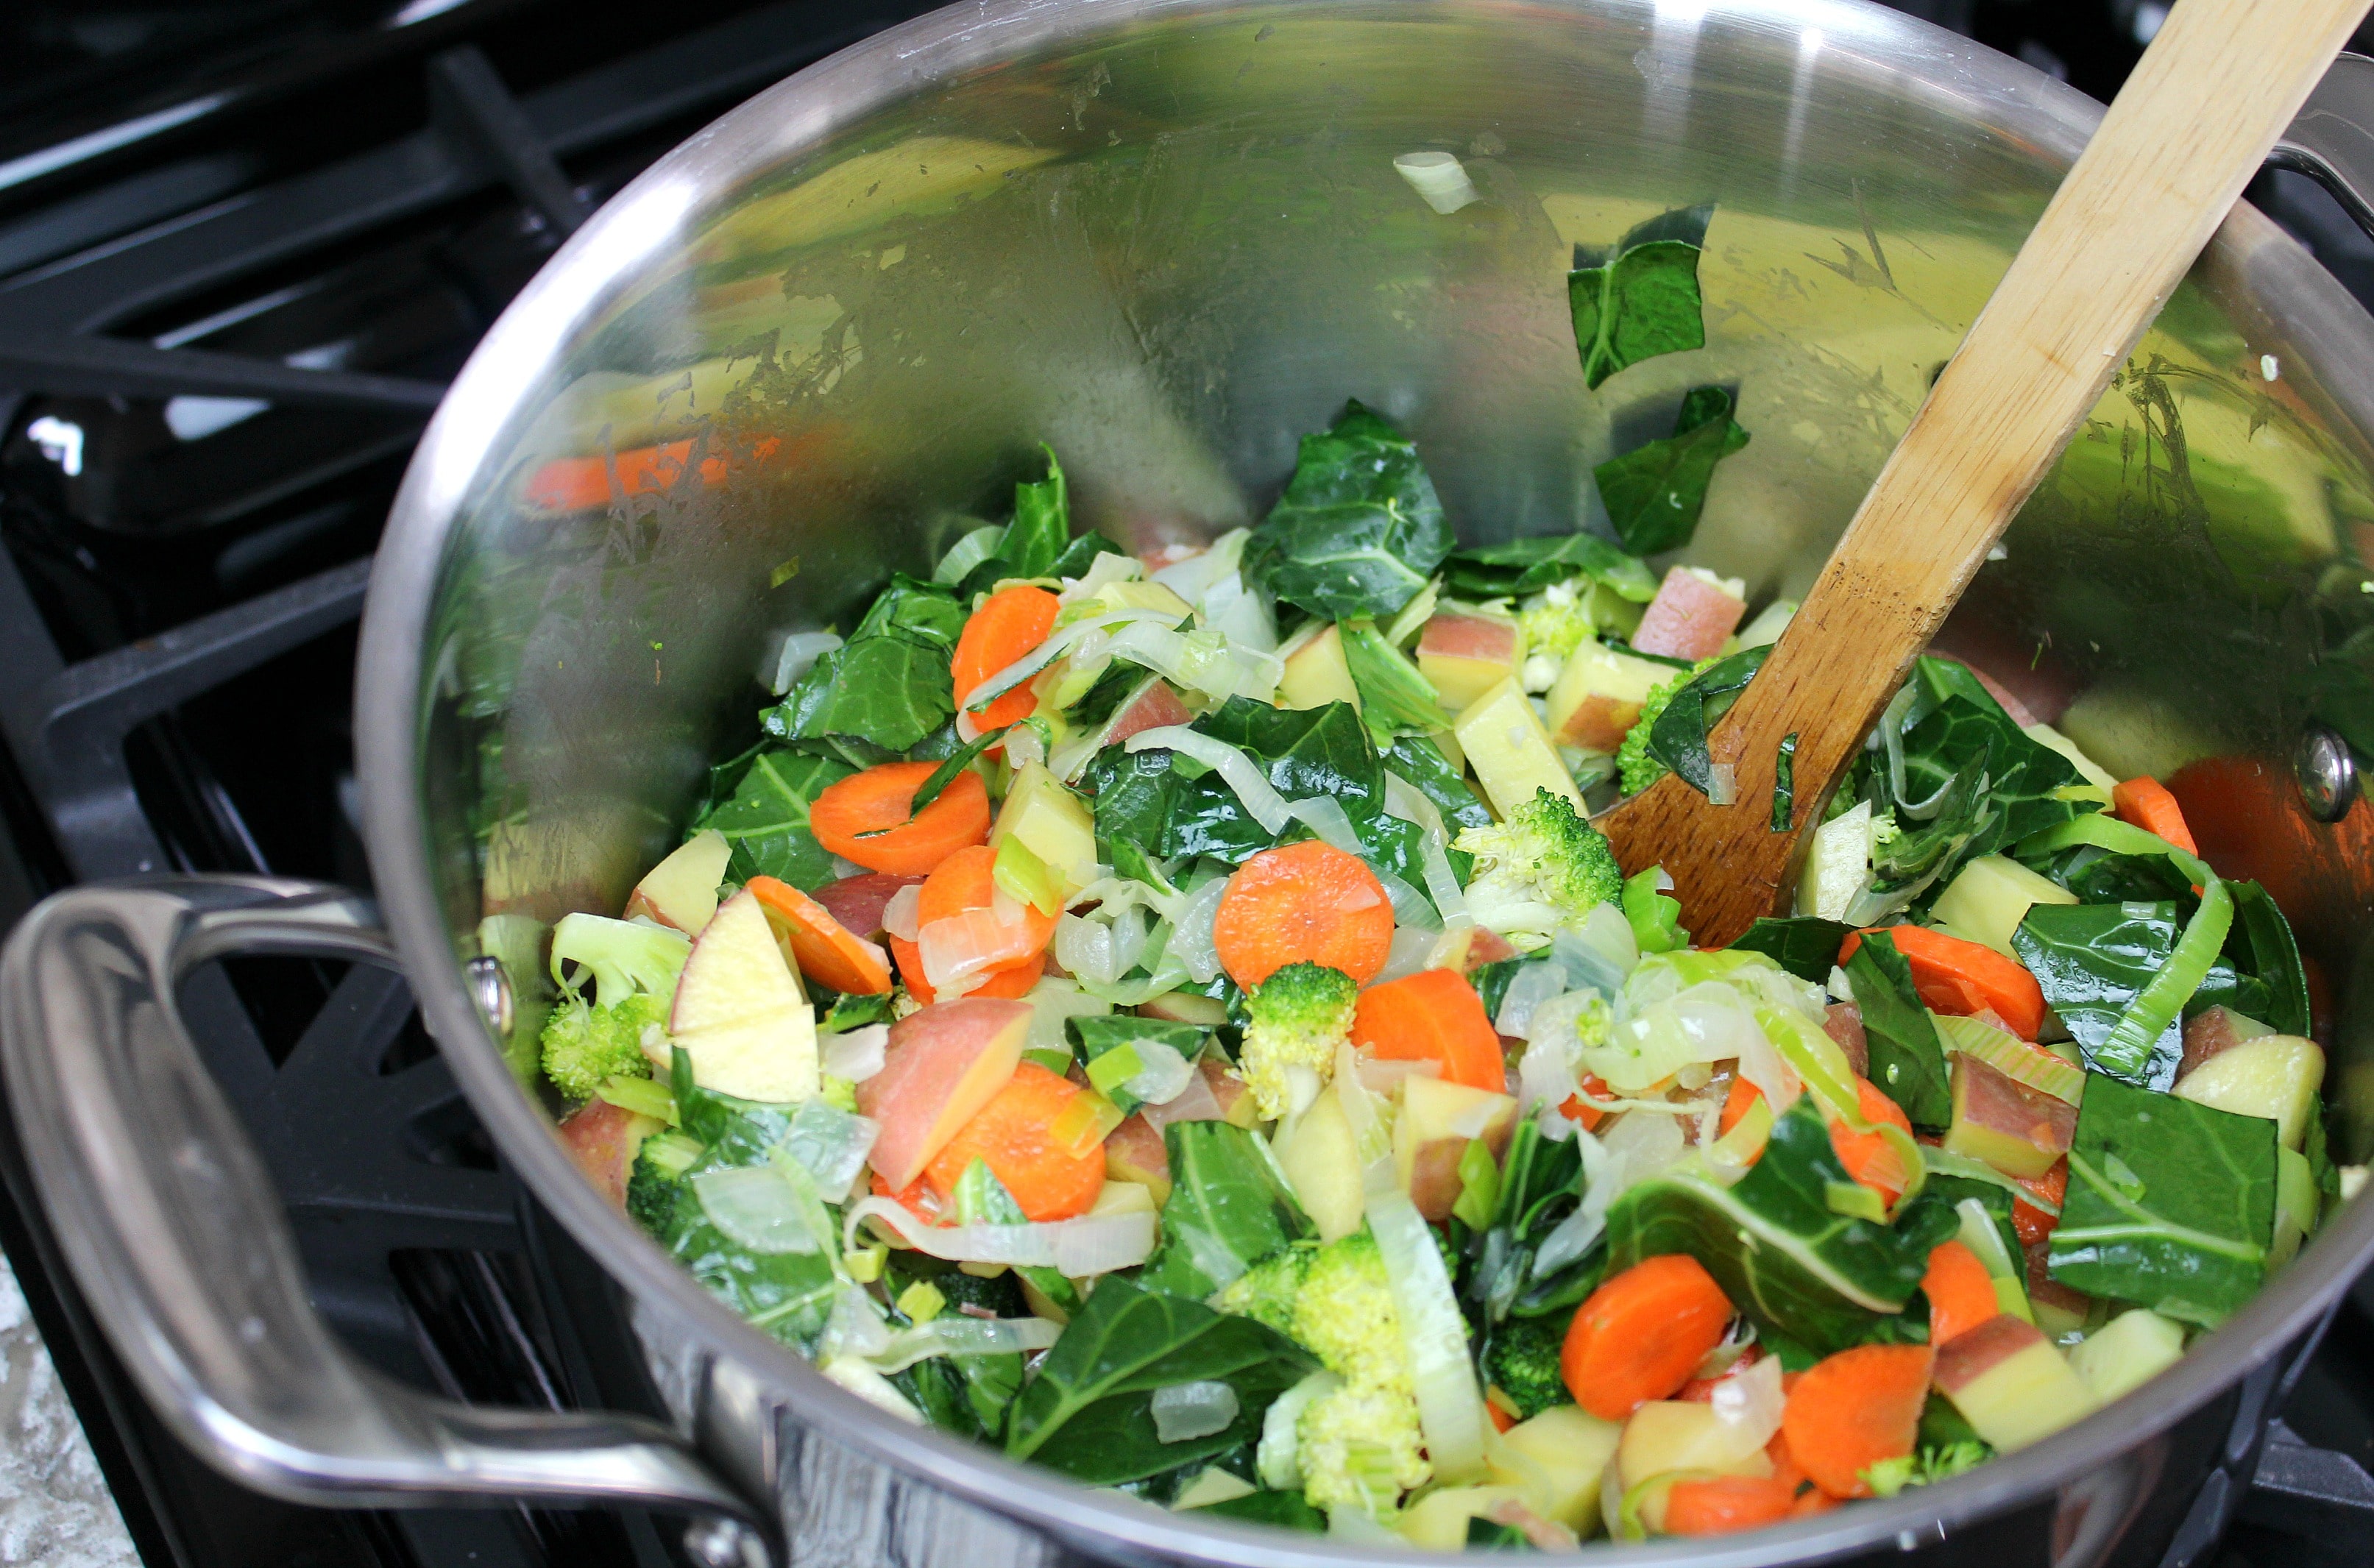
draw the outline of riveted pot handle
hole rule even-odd
[[[298,1503],[377,1507],[481,1503],[646,1503],[696,1513],[705,1545],[735,1539],[740,1559],[766,1539],[767,1520],[665,1427],[636,1416],[471,1408],[401,1387],[358,1363],[312,1310],[289,1231],[258,1154],[195,1051],[179,1012],[176,986],[194,966],[229,954],[310,953],[392,965],[394,953],[369,901],[321,884],[252,878],[194,878],[76,888],[50,897],[23,920],[0,955],[0,1065],[34,1182],[82,1294],[153,1408],[191,1448],[247,1486]]]
[[[2374,58],[2345,52],[2339,56],[2268,156],[2269,165],[2310,176],[2326,188],[2368,234],[2374,235]]]

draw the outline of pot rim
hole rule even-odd
[[[429,876],[429,839],[417,775],[429,614],[457,513],[493,444],[560,344],[637,280],[641,265],[718,191],[944,76],[1149,20],[1287,10],[1293,0],[985,0],[922,16],[840,51],[750,99],[661,158],[597,212],[518,295],[474,352],[423,434],[392,509],[363,613],[355,710],[364,821],[379,896],[427,1023],[477,1115],[539,1199],[638,1300],[664,1303],[706,1353],[746,1368],[798,1419],[962,1500],[1113,1558],[1220,1561],[1253,1568],[1318,1568],[1440,1554],[1187,1517],[1094,1490],[886,1413],[824,1379],[808,1363],[726,1308],[582,1177],[508,1069],[464,984]],[[2339,1212],[2289,1267],[2195,1352],[2117,1403],[2042,1442],[1946,1482],[1738,1537],[1628,1544],[1594,1540],[1582,1549],[1607,1563],[1690,1562],[1718,1568],[1816,1562],[1892,1544],[1905,1550],[2052,1495],[2146,1442],[2214,1398],[2316,1323],[2374,1249],[2374,1204],[2357,1203]],[[1950,102],[1973,123],[2072,160],[2103,111],[2092,99],[2016,60],[1867,0],[1693,0],[1693,23],[1822,37],[1896,88]],[[2332,283],[2298,246],[2243,204],[2213,242],[2212,254],[2287,246],[2290,266]],[[1672,0],[1463,0],[1458,9],[1623,13],[1651,18]],[[1376,14],[1362,0],[1295,7]]]

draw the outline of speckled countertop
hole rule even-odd
[[[0,1260],[0,1564],[41,1564],[45,1568],[136,1568],[139,1560],[12,1273]]]

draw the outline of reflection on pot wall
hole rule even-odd
[[[1765,56],[1744,24],[1699,27],[1669,6],[1623,19],[1349,6],[1322,13],[1216,12],[1146,22],[1082,53],[946,76],[720,199],[605,316],[496,446],[449,560],[430,729],[449,915],[462,944],[497,951],[530,986],[536,924],[571,907],[614,908],[635,873],[672,842],[711,761],[738,751],[771,634],[841,625],[891,568],[921,569],[1054,447],[1083,519],[1140,550],[1259,520],[1290,469],[1296,439],[1357,396],[1411,428],[1463,538],[1547,532],[1602,521],[1590,467],[1671,418],[1687,387],[1733,386],[1750,444],[1717,471],[1692,558],[1746,579],[1754,597],[1800,594],[2045,199],[2078,134],[2046,147],[1971,127],[1987,105],[1805,37],[1793,56]],[[2152,329],[1946,634],[2119,774],[2169,777],[2214,857],[2268,883],[2292,914],[2329,994],[2345,998],[2374,887],[2374,807],[2328,830],[2300,809],[2286,760],[2312,714],[2374,754],[2374,488],[2363,431],[2374,323],[2248,209]],[[1708,341],[1584,390],[1564,288],[1576,248],[1604,248],[1645,216],[1710,203],[1701,275]],[[1458,155],[1481,199],[1439,215],[1393,170],[1395,155],[1431,147]],[[2338,1071],[2357,1159],[2374,1133],[2367,1050],[2345,1045]],[[2272,325],[2269,303],[2324,329],[2302,343]]]

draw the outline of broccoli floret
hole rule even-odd
[[[1942,1446],[1924,1446],[1915,1454],[1880,1461],[1864,1469],[1862,1476],[1875,1495],[1885,1498],[1897,1496],[1906,1487],[1931,1484],[1957,1476],[1992,1458],[1994,1451],[1979,1441],[1963,1441]]]
[[[1466,888],[1470,908],[1478,924],[1499,932],[1534,938],[1538,946],[1559,926],[1578,927],[1594,906],[1620,900],[1624,879],[1608,841],[1565,798],[1540,788],[1532,801],[1521,804],[1501,823],[1466,828],[1460,833],[1454,847],[1476,857],[1476,872]]]
[[[1513,1402],[1521,1419],[1529,1419],[1549,1408],[1573,1402],[1562,1377],[1560,1361],[1564,1334],[1563,1326],[1554,1319],[1512,1317],[1500,1324],[1483,1360],[1486,1379]]]
[[[589,1099],[606,1079],[618,1075],[650,1076],[652,1069],[641,1045],[647,1029],[664,1029],[665,1011],[658,998],[636,991],[609,1005],[592,1004],[574,995],[565,995],[547,1019],[539,1038],[545,1073],[564,1094],[576,1100]]]
[[[664,1236],[673,1228],[679,1191],[677,1178],[654,1163],[648,1149],[638,1153],[625,1193],[626,1213],[653,1236]]]
[[[1416,1398],[1404,1381],[1401,1387],[1351,1383],[1307,1405],[1297,1423],[1297,1455],[1308,1503],[1322,1510],[1351,1508],[1382,1520],[1393,1515],[1402,1493],[1424,1485],[1432,1474],[1425,1455]]]
[[[550,967],[554,980],[573,992],[578,988],[565,970],[571,964],[592,972],[598,999],[614,1004],[632,993],[652,993],[664,1000],[672,996],[689,948],[689,939],[679,931],[641,920],[619,920],[582,913],[565,915],[552,931]]]
[[[1261,1260],[1219,1293],[1213,1304],[1220,1310],[1235,1315],[1252,1317],[1289,1337],[1295,1336],[1295,1304],[1314,1253],[1306,1246],[1287,1246]]]
[[[1652,688],[1644,700],[1639,712],[1619,744],[1616,755],[1621,792],[1628,797],[1646,789],[1670,770],[1663,762],[1650,755],[1646,750],[1654,724],[1676,693],[1716,661],[1702,661],[1686,673],[1677,673],[1672,680]]]
[[[1332,1074],[1338,1047],[1349,1038],[1357,994],[1357,984],[1341,971],[1310,963],[1297,963],[1278,969],[1246,993],[1248,1020],[1239,1060],[1261,1117],[1271,1120],[1285,1115],[1294,1103],[1294,1069],[1308,1070],[1322,1086]]]
[[[1518,614],[1529,658],[1544,654],[1562,664],[1597,633],[1594,619],[1588,607],[1590,579],[1578,578],[1550,586],[1524,603]]]

